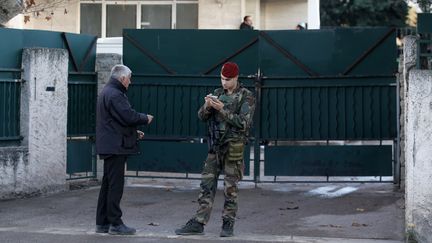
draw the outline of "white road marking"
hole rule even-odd
[[[326,198],[330,198],[341,197],[348,194],[358,190],[358,188],[354,187],[348,186],[338,189],[338,187],[336,186],[323,186],[325,187],[321,187],[311,190],[305,194],[311,195],[315,195]]]

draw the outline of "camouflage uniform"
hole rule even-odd
[[[223,102],[224,106],[222,110],[218,111],[212,108],[208,110],[203,106],[198,110],[198,115],[201,120],[209,122],[209,132],[213,128],[218,134],[209,147],[209,152],[203,168],[200,188],[201,188],[198,201],[200,206],[195,216],[195,220],[203,224],[207,223],[210,217],[216,191],[218,178],[221,172],[224,171],[224,192],[225,200],[223,214],[222,218],[228,220],[235,220],[237,210],[238,182],[242,179],[244,170],[244,164],[243,157],[245,144],[253,118],[253,114],[255,106],[255,101],[252,92],[242,87],[239,82],[237,87],[232,94],[228,94],[221,88],[215,90],[213,94],[217,96],[219,100]]]

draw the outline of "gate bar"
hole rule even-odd
[[[243,51],[247,49],[251,46],[255,44],[259,40],[258,37],[256,37],[251,41],[249,42],[244,46],[239,49],[231,55],[223,59],[214,65],[206,71],[203,72],[203,74],[208,74],[218,67],[220,65],[231,59],[236,56],[243,52]]]
[[[125,32],[123,33],[123,37],[124,37],[129,41],[138,49],[148,57],[154,62],[160,66],[168,73],[172,74],[176,74],[176,72],[165,65],[152,54],[138,43],[138,42],[131,37]]]
[[[387,39],[391,34],[395,32],[395,28],[391,28],[388,32],[377,41],[367,50],[343,72],[343,75],[347,75],[350,72],[370,54],[381,44],[383,43],[383,41]]]
[[[266,41],[280,52],[289,59],[300,68],[311,76],[316,77],[314,76],[319,76],[319,74],[313,71],[308,67],[302,63],[293,55],[291,53],[281,46],[268,35],[263,31],[260,31],[260,36],[262,36]]]

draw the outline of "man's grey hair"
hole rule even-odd
[[[118,64],[114,66],[111,71],[111,77],[116,79],[119,80],[122,78],[120,77],[128,77],[130,76],[132,72],[131,71],[127,66]]]

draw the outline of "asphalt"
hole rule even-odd
[[[256,188],[254,184],[241,183],[238,217],[235,226],[235,238],[219,238],[223,200],[222,190],[217,192],[215,205],[210,222],[205,228],[205,236],[176,236],[173,231],[189,219],[197,208],[198,181],[168,181],[144,180],[130,181],[125,189],[122,203],[123,219],[127,225],[137,228],[137,235],[125,237],[94,233],[96,203],[99,190],[97,186],[42,197],[34,198],[0,201],[0,242],[176,242],[219,242],[223,241],[238,242],[345,242],[349,243],[378,242],[404,242],[404,208],[403,193],[395,190],[393,184],[363,184],[359,183],[345,184],[340,183],[330,184],[260,184]]]

